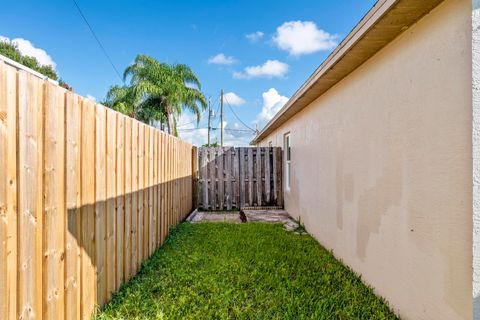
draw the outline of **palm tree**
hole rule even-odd
[[[195,114],[198,122],[200,118],[201,111],[205,110],[207,105],[206,99],[200,90],[201,86],[198,79],[189,66],[182,64],[176,64],[170,65],[165,63],[161,63],[155,59],[146,55],[138,55],[133,64],[128,67],[124,73],[124,79],[130,77],[132,100],[132,110],[134,115],[138,118],[149,121],[155,120],[165,124],[166,121],[168,132],[177,136],[176,121],[179,115],[185,110],[189,110]]]
[[[113,85],[109,90],[105,99],[102,103],[103,104],[108,107],[134,118],[137,118],[136,113],[134,97],[133,91],[130,86],[123,86]]]

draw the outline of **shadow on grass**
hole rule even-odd
[[[376,296],[371,288],[364,285],[358,276],[336,259],[310,236],[301,236],[285,231],[281,225],[256,223],[248,224],[209,223],[197,224],[183,223],[173,231],[165,243],[144,266],[138,276],[124,286],[102,312],[97,315],[97,319],[137,318],[142,319],[352,319],[397,319],[384,300]]]

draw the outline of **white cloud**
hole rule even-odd
[[[260,31],[258,31],[251,33],[244,36],[251,42],[256,42],[263,38],[264,34],[264,33]]]
[[[224,129],[225,127],[224,136],[224,146],[248,146],[250,142],[253,138],[255,134],[254,132],[246,128],[240,124],[236,122],[232,124],[228,123],[229,122],[224,121]],[[220,143],[220,133],[217,129],[218,141]]]
[[[274,117],[277,112],[282,108],[289,99],[288,97],[280,95],[275,88],[271,88],[267,91],[262,93],[263,102],[263,106],[261,112],[257,115],[256,122],[261,125],[265,124]]]
[[[56,64],[53,60],[47,53],[45,50],[36,47],[28,40],[21,38],[16,38],[11,40],[8,38],[0,35],[0,41],[15,44],[18,48],[22,55],[33,57],[37,59],[40,64],[45,66],[48,65],[52,66],[55,70]]]
[[[286,22],[277,28],[277,31],[272,40],[281,49],[287,51],[292,55],[297,56],[304,54],[310,54],[318,51],[331,50],[337,46],[337,36],[329,33],[321,29],[319,29],[315,23],[311,21],[289,21],[291,22]]]
[[[242,98],[233,92],[229,92],[223,95],[226,102],[233,106],[240,106],[246,103],[246,101]]]
[[[96,98],[93,96],[89,94],[87,94],[86,97],[87,98],[93,101],[96,101]]]
[[[269,78],[276,77],[284,77],[288,71],[289,65],[280,61],[276,60],[267,60],[264,64],[257,66],[250,66],[245,68],[243,72],[236,72],[233,74],[234,78],[241,79],[248,79],[256,77],[265,77]]]
[[[196,117],[191,113],[183,112],[177,122],[179,127],[177,127],[180,138],[186,141],[195,145],[200,146],[207,143],[208,131],[206,128],[197,128]]]
[[[221,53],[218,54],[209,58],[208,63],[210,64],[229,65],[236,63],[238,61],[232,56],[225,56],[225,54]]]

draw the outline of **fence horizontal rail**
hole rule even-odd
[[[178,223],[192,210],[196,151],[194,146],[105,107],[0,61],[0,302],[0,319],[89,319],[96,307],[105,304],[121,284],[135,275],[143,262],[164,242],[170,227]]]

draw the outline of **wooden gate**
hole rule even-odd
[[[282,152],[280,147],[225,147],[209,148],[205,147],[199,149],[198,155],[199,161],[198,198],[198,207],[203,210],[225,210],[266,207],[283,207],[282,172]]]

